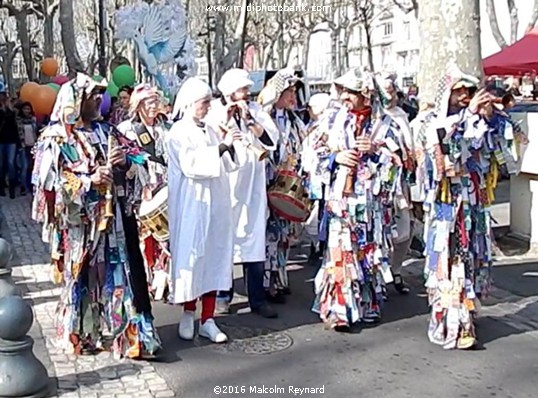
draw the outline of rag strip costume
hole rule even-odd
[[[333,104],[326,112],[319,128],[327,132],[316,146],[319,162],[315,172],[321,176],[326,187],[325,197],[326,201],[321,223],[327,225],[327,247],[321,268],[315,278],[315,289],[316,297],[313,309],[328,326],[340,330],[360,321],[372,323],[380,320],[385,278],[390,279],[388,257],[392,249],[392,239],[397,236],[397,227],[394,218],[394,202],[402,188],[402,176],[405,171],[401,157],[404,147],[399,146],[401,142],[397,127],[389,116],[380,114],[370,107],[350,111],[342,105]],[[335,160],[338,152],[355,148],[358,136],[369,136],[380,144],[379,150],[371,154],[363,154],[356,171],[337,164]],[[334,82],[339,86],[369,98],[373,80],[356,70],[352,70]],[[352,187],[345,186],[350,177],[353,182]]]
[[[144,202],[149,205],[157,194],[166,192],[167,186],[167,163],[165,147],[165,136],[171,127],[165,115],[159,113],[151,120],[144,115],[144,101],[154,101],[156,107],[160,107],[160,97],[155,89],[145,84],[141,84],[135,88],[131,96],[131,103],[130,118],[119,125],[118,128],[126,137],[135,142],[149,154],[146,164],[133,167],[128,177],[132,180],[131,185],[133,189],[129,192],[130,202],[134,204],[131,211],[140,214],[140,204]],[[141,244],[141,248],[144,258],[150,290],[155,300],[161,300],[168,290],[170,254],[169,249],[169,242],[167,238],[156,237],[146,226],[139,222],[138,227]]]
[[[506,167],[509,173],[514,173],[516,169],[514,158],[515,150],[512,146],[513,128],[506,114],[495,109],[488,114],[473,115],[467,108],[447,111],[452,90],[462,87],[472,88],[477,86],[479,80],[463,74],[455,66],[440,82],[436,111],[436,117],[431,117],[430,122],[424,124],[426,147],[425,171],[426,181],[424,192],[426,258],[425,273],[431,311],[428,335],[431,342],[442,346],[446,349],[464,349],[472,347],[476,341],[474,317],[479,307],[479,298],[487,294],[491,284],[492,248],[492,232],[490,208],[494,200],[494,194],[500,167]]]
[[[272,77],[259,95],[258,99],[264,110],[268,112],[279,130],[279,134],[275,151],[271,153],[269,162],[267,166],[267,181],[268,187],[275,183],[279,170],[291,170],[301,175],[300,155],[302,151],[302,141],[306,135],[306,126],[293,110],[285,109],[279,109],[274,106],[284,91],[297,83],[298,79],[294,74],[292,70],[282,69]],[[297,240],[298,225],[282,217],[271,208],[267,223],[266,240],[266,262],[264,286],[271,296],[286,294],[290,292],[286,266],[292,241]]]
[[[81,107],[95,89],[106,90],[106,83],[97,83],[87,76],[79,74],[77,78],[62,86],[51,119],[53,123],[43,131],[37,146],[32,182],[36,186],[32,210],[32,219],[43,223],[43,240],[50,244],[55,282],[64,284],[56,316],[57,335],[63,348],[73,353],[94,352],[103,346],[103,334],[108,331],[113,337],[113,350],[116,355],[135,358],[151,355],[160,348],[160,341],[152,322],[151,306],[147,289],[136,289],[146,279],[136,231],[129,230],[126,226],[136,220],[126,214],[124,200],[121,196],[122,178],[130,164],[144,162],[144,157],[133,143],[114,132],[120,146],[127,148],[127,163],[123,170],[115,169],[114,197],[106,196],[107,188],[93,186],[90,179],[96,168],[106,164],[108,151],[108,136],[113,133],[111,126],[98,122],[92,123],[91,129],[85,129],[80,120]],[[107,199],[112,211],[111,217],[106,217]]]
[[[311,257],[315,256],[317,251],[316,246],[319,242],[319,253],[323,253],[326,239],[326,230],[320,231],[320,222],[325,203],[323,195],[325,191],[321,175],[316,174],[316,170],[318,157],[316,150],[318,144],[324,137],[325,132],[320,128],[320,121],[323,117],[323,114],[329,106],[330,102],[330,95],[323,93],[319,93],[312,96],[309,101],[310,114],[312,118],[306,127],[306,137],[303,143],[303,151],[301,155],[303,170],[307,176],[307,186],[310,200],[312,200],[312,210],[308,219],[305,223],[305,231],[311,242]]]
[[[177,97],[174,114],[181,113],[181,119],[175,123],[167,138],[169,195],[169,212],[171,260],[172,300],[173,304],[184,304],[185,308],[179,326],[179,336],[185,339],[192,339],[194,331],[194,313],[196,300],[202,299],[202,314],[200,334],[216,342],[225,342],[226,338],[215,325],[213,318],[217,291],[229,290],[232,285],[232,267],[234,232],[228,172],[236,167],[233,158],[233,150],[221,146],[218,134],[208,125],[194,121],[194,107],[197,101],[211,98],[211,89],[202,81],[191,77],[185,81]]]

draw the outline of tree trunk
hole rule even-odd
[[[339,69],[338,54],[338,49],[340,32],[339,28],[334,27],[331,31],[331,45],[332,49],[331,54],[331,78],[335,78],[338,74]]]
[[[312,33],[311,31],[307,34],[302,50],[303,54],[302,55],[302,63],[305,73],[308,71],[308,62],[310,45],[310,41]]]
[[[374,72],[373,48],[372,45],[371,28],[369,23],[365,23],[364,27],[366,43],[366,46],[368,58],[369,70],[372,72]]]
[[[1,55],[1,66],[6,86],[9,88],[10,95],[15,95],[16,91],[15,83],[13,75],[13,69],[12,67],[14,59],[20,49],[21,48],[14,43],[15,42],[7,41]]]
[[[61,29],[62,42],[67,63],[69,69],[69,73],[72,77],[78,72],[84,72],[84,66],[79,56],[77,48],[73,18],[73,4],[72,0],[60,0],[59,18]]]
[[[35,74],[33,58],[32,54],[31,43],[28,31],[27,16],[26,11],[22,11],[15,14],[16,22],[19,40],[20,40],[22,53],[29,81],[33,81],[35,78]]]
[[[511,29],[510,44],[514,44],[517,40],[518,32],[519,21],[518,14],[518,10],[515,4],[515,0],[507,0],[510,17]]]
[[[425,103],[434,103],[439,79],[445,74],[447,65],[453,61],[457,64],[462,71],[477,77],[482,78],[480,34],[479,0],[430,0],[419,7],[421,35],[420,58],[420,68],[418,79],[421,101]]]
[[[526,31],[526,33],[533,29],[535,26],[538,20],[538,0],[534,0],[533,11],[528,25]]]
[[[44,38],[44,44],[43,49],[45,58],[50,57],[54,57],[54,18],[56,11],[57,7],[51,8],[51,0],[43,0],[44,20],[43,34]]]

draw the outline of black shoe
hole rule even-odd
[[[405,283],[401,275],[394,275],[394,286],[398,293],[402,295],[406,295],[409,294],[410,290],[405,284]]]
[[[11,199],[15,199],[16,195],[15,194],[15,186],[10,184],[9,189],[9,196]]]
[[[25,188],[21,187],[20,194],[22,196],[26,196],[27,192],[27,190]]]
[[[263,304],[261,307],[257,308],[253,308],[252,307],[251,312],[259,315],[265,318],[276,318],[278,317],[278,313],[268,304]]]
[[[266,295],[266,300],[271,303],[276,304],[285,304],[286,302],[286,297],[280,292],[278,292],[274,295],[270,294],[272,293],[267,292]]]

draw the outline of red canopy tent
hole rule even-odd
[[[488,57],[483,60],[483,66],[486,75],[518,75],[538,73],[538,27],[527,33],[523,38],[511,45],[503,49],[499,52]]]

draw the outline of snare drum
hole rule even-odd
[[[168,219],[167,215],[168,207],[168,187],[164,186],[154,194],[151,200],[143,201],[140,206],[139,213],[139,219],[142,224],[151,231],[154,238],[159,241],[167,241],[169,237]]]
[[[302,222],[306,220],[310,212],[310,201],[307,193],[301,179],[294,170],[279,170],[275,182],[268,190],[268,197],[269,205],[276,215],[292,222]]]

